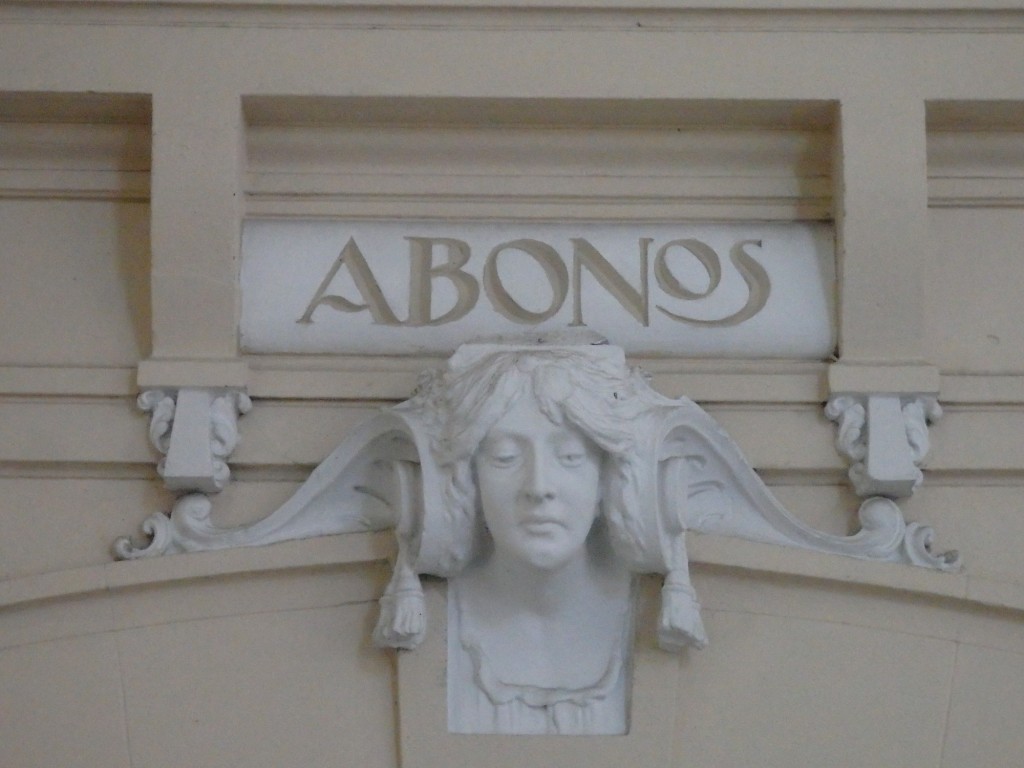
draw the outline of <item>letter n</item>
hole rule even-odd
[[[648,251],[651,240],[647,238],[640,238],[640,289],[634,288],[593,245],[583,238],[572,238],[573,250],[573,281],[574,301],[572,326],[585,326],[582,308],[582,271],[584,266],[597,279],[598,283],[639,322],[644,326],[649,326]]]

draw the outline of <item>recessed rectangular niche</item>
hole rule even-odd
[[[679,656],[657,649],[651,628],[656,626],[659,600],[656,579],[639,578],[635,623],[638,629],[634,643],[632,669],[632,695],[627,732],[623,735],[553,736],[451,733],[447,724],[446,693],[446,640],[444,631],[428,632],[421,646],[412,652],[399,652],[397,690],[400,746],[403,767],[412,768],[441,765],[477,765],[481,754],[488,755],[492,764],[506,768],[555,765],[585,765],[595,768],[632,765],[670,765],[673,757]],[[424,585],[429,616],[446,616],[445,585],[430,581]]]
[[[34,366],[133,367],[150,351],[150,215],[151,105],[149,95],[104,93],[40,93],[0,92],[0,229],[4,234],[4,279],[0,287],[0,365]]]
[[[822,360],[834,350],[834,250],[831,220],[834,105],[828,102],[248,97],[243,100],[247,135],[246,216],[243,239],[241,347],[255,354],[446,354],[471,339],[589,326],[636,354]],[[770,292],[735,264],[746,255],[756,268],[767,267]],[[487,273],[494,249],[513,241],[530,245],[504,249]]]
[[[1024,102],[996,101],[933,101],[926,104],[929,205],[934,208],[1018,208],[1024,205]]]
[[[829,102],[527,99],[475,99],[248,97],[243,102],[247,126],[247,211],[250,216],[333,216],[351,218],[469,218],[493,220],[748,221],[831,221],[834,105]]]
[[[151,103],[148,96],[129,94],[90,94],[0,92],[0,196],[60,199],[90,199],[148,201],[151,148]]]
[[[929,251],[927,319],[931,350],[926,357],[940,368],[964,373],[1024,370],[1024,329],[1020,323],[1019,288],[1024,276],[1020,258],[1016,258],[1024,232],[1021,210],[1024,205],[1024,101],[933,101],[926,104],[929,208]]]
[[[636,354],[750,358],[823,359],[833,348],[834,249],[832,228],[822,224],[722,224],[712,225],[446,221],[378,221],[249,219],[243,227],[240,336],[243,349],[250,352],[393,354],[449,353],[459,344],[480,340],[591,331]]]

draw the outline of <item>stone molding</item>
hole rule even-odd
[[[0,125],[0,198],[44,198],[148,201],[150,188],[150,116],[137,107],[123,107],[138,122],[111,124],[109,114],[83,113],[69,101],[51,112],[13,111],[14,121]],[[610,188],[591,185],[586,200],[600,206],[619,196],[645,195],[645,208],[699,204],[725,210],[723,216],[763,213],[777,220],[827,218],[832,204],[827,169],[818,158],[828,153],[816,147],[811,168],[780,176],[776,165],[795,151],[792,147],[818,143],[820,131],[796,129],[766,137],[755,132],[689,129],[686,148],[703,167],[692,176],[646,177],[642,185],[609,175],[599,180]],[[329,200],[343,198],[349,207],[367,180],[358,171],[389,148],[385,137],[375,140],[381,147],[362,162],[357,153],[373,143],[352,141],[361,135],[359,126],[321,126],[316,129],[254,125],[247,134],[254,155],[246,183],[252,213],[280,214],[285,197],[290,213],[318,213]],[[928,191],[930,207],[1019,207],[1024,199],[1024,172],[1021,168],[1018,133],[1001,122],[964,129],[939,122],[928,128],[929,148]],[[424,202],[443,184],[454,195],[465,182],[465,170],[452,165],[422,181]],[[545,205],[557,205],[576,178],[563,167],[561,186],[536,173],[523,186],[533,200],[541,183],[549,185]],[[483,141],[471,132],[437,131],[420,152],[426,157],[446,135],[451,142]],[[409,183],[422,178],[422,170],[393,184],[394,206],[408,205]],[[311,153],[310,145],[323,155],[313,170],[293,160]],[[631,158],[628,145],[600,147],[626,164]],[[565,152],[537,162],[551,170],[567,163]],[[375,180],[365,194],[378,197],[386,178]],[[515,199],[514,178],[502,186],[503,194]],[[124,97],[98,96],[112,105],[124,105]],[[424,142],[422,136],[406,134],[403,141]],[[498,149],[490,138],[480,152]],[[494,201],[496,211],[508,201]],[[43,144],[50,154],[37,154]]]

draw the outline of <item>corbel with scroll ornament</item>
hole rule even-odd
[[[862,507],[885,504],[896,508],[895,500],[910,497],[924,480],[920,467],[930,449],[929,426],[941,417],[942,411],[935,393],[907,392],[884,393],[835,392],[825,405],[825,416],[837,425],[836,450],[851,462],[848,475],[856,494],[865,499]],[[953,551],[937,554],[932,553],[933,532],[931,527],[914,521],[906,524],[905,550],[911,562],[947,570],[958,570],[961,564],[959,552]]]
[[[232,476],[227,461],[239,441],[238,417],[252,410],[252,401],[244,391],[237,389],[199,388],[147,389],[138,398],[139,409],[150,414],[149,438],[153,446],[162,456],[156,467],[168,489],[180,493],[170,514],[155,513],[144,521],[142,529],[152,539],[147,546],[136,547],[128,537],[121,537],[114,544],[115,554],[122,559],[134,559],[183,550],[174,548],[174,531],[186,519],[208,520],[211,506],[210,495],[223,491]]]
[[[832,396],[825,407],[825,415],[837,425],[836,447],[838,451],[852,462],[848,474],[855,491],[860,497],[883,496],[890,498],[907,498],[924,482],[920,466],[930,448],[929,425],[941,418],[942,410],[935,396],[922,394],[854,394],[844,393]]]

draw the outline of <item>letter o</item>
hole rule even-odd
[[[538,324],[554,316],[562,306],[567,295],[569,280],[567,267],[555,249],[544,242],[527,238],[514,240],[499,244],[489,252],[484,268],[483,281],[486,294],[495,310],[513,322],[530,325]],[[501,281],[497,265],[498,255],[505,250],[517,250],[524,253],[535,261],[543,270],[552,290],[552,299],[548,308],[540,312],[533,312],[521,306],[507,291]]]
[[[660,248],[656,256],[654,271],[659,286],[672,297],[685,300],[695,300],[704,298],[713,293],[720,283],[722,274],[720,260],[712,248],[699,240],[691,239],[677,239],[667,243]],[[709,286],[703,291],[692,291],[685,287],[673,274],[667,262],[668,250],[673,247],[679,247],[684,249],[695,257],[708,274]]]

